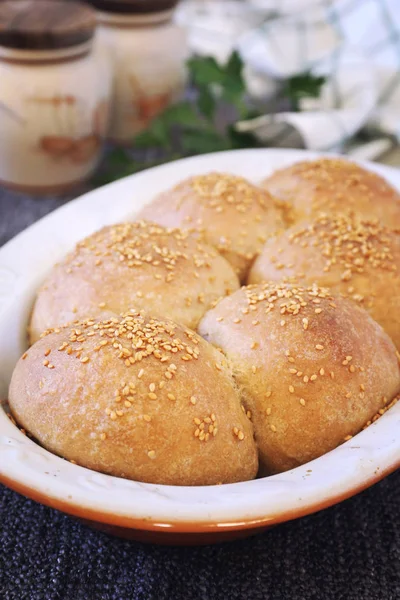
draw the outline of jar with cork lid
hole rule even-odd
[[[112,59],[114,74],[114,91],[110,133],[110,137],[114,142],[125,145],[131,143],[135,135],[147,127],[150,121],[178,98],[183,92],[186,80],[186,60],[188,56],[188,49],[185,32],[172,19],[177,0],[88,0],[96,8],[99,27],[99,43],[108,50]]]
[[[93,44],[96,25],[95,11],[91,7],[74,0],[4,0],[0,5],[0,183],[31,193],[56,193],[65,191],[86,179],[92,174],[100,159],[103,141],[107,134],[109,120],[112,74],[110,60]]]

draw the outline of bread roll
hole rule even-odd
[[[195,328],[200,318],[216,299],[237,289],[239,282],[231,266],[215,249],[199,241],[190,233],[169,229],[145,222],[119,224],[106,227],[77,244],[76,249],[52,270],[38,294],[31,320],[31,340],[36,341],[44,330],[78,319],[113,313],[119,314],[133,307],[147,310],[153,314],[172,318],[184,325]]]
[[[367,219],[378,219],[383,223],[391,227],[400,226],[400,195],[380,176],[344,159],[330,158],[311,161],[303,161],[277,171],[263,181],[263,185],[269,192],[281,200],[290,204],[293,210],[289,213],[292,223],[307,218],[321,212],[332,214],[352,211]]]
[[[287,470],[312,460],[331,450],[356,433],[381,409],[389,403],[400,389],[400,372],[398,358],[393,344],[381,327],[361,308],[351,301],[333,295],[326,289],[316,287],[302,288],[284,284],[267,283],[243,288],[223,300],[205,315],[199,325],[199,332],[209,341],[222,349],[232,366],[236,381],[241,390],[243,403],[246,409],[251,411],[260,462],[266,473],[274,473]]]
[[[283,227],[282,215],[277,203],[267,192],[239,177],[222,173],[209,173],[184,180],[172,189],[163,193],[141,211],[139,217],[151,220],[169,227],[191,228],[202,231],[207,241],[215,246],[234,268],[240,279],[243,280],[254,258],[261,249],[268,236]]]
[[[400,348],[400,235],[386,227],[370,221],[361,220],[345,215],[334,216],[321,214],[307,224],[303,223],[293,227],[267,242],[260,256],[256,259],[249,276],[249,283],[257,283],[263,281],[296,280],[300,283],[307,285],[314,283],[329,287],[336,293],[340,293],[352,299],[368,310],[375,320],[385,329],[399,350]]]
[[[244,413],[228,367],[221,354],[194,332],[168,321],[162,321],[132,312],[109,320],[86,320],[51,332],[34,344],[17,364],[10,384],[9,401],[14,418],[47,449],[90,469],[143,482],[177,485],[204,485],[239,481],[253,478],[257,471],[257,455],[251,423]]]

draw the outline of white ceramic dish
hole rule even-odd
[[[400,402],[373,425],[337,449],[306,465],[282,474],[253,481],[221,486],[201,487],[175,487],[144,484],[103,475],[72,464],[46,451],[24,436],[10,421],[0,407],[0,481],[32,498],[89,521],[95,526],[140,539],[170,543],[200,543],[235,537],[313,512],[350,496],[374,483],[400,465]],[[15,363],[26,347],[26,326],[35,291],[49,268],[80,239],[107,224],[131,217],[157,193],[190,175],[216,170],[240,174],[254,181],[260,180],[275,169],[305,158],[315,158],[315,154],[301,151],[265,149],[227,152],[186,159],[140,173],[94,191],[72,202],[41,220],[9,242],[0,251],[0,396],[6,399],[9,380]],[[369,168],[385,176],[392,184],[400,189],[400,170],[365,163]]]

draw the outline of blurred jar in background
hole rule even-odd
[[[89,0],[97,10],[99,27],[98,38],[99,43],[110,52],[114,67],[114,93],[110,135],[112,141],[121,144],[129,144],[138,133],[147,127],[151,120],[182,95],[186,81],[186,70],[185,65],[188,54],[185,31],[171,20],[178,0]]]
[[[96,25],[95,11],[84,4],[71,0],[4,0],[0,6],[0,179],[3,184],[32,193],[55,193],[64,191],[80,183],[92,174],[100,160],[103,141],[107,134],[109,119],[109,107],[112,84],[112,76],[109,61],[104,53],[95,51],[92,44]]]

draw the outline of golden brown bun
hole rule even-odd
[[[256,260],[249,274],[249,283],[258,283],[262,281],[272,281],[289,280],[308,285],[314,283],[329,287],[336,293],[340,293],[354,300],[369,311],[373,317],[385,330],[400,350],[400,235],[374,222],[359,220],[353,217],[342,215],[334,216],[322,214],[306,224],[305,222],[293,227],[267,242],[261,254]]]
[[[188,327],[195,328],[204,312],[220,297],[237,289],[239,282],[231,266],[214,248],[198,241],[194,235],[178,230],[167,229],[158,225],[144,222],[120,224],[106,227],[85,239],[59,264],[55,266],[38,293],[31,320],[31,341],[36,341],[44,330],[78,319],[123,312],[133,307],[138,310],[145,309],[154,314],[173,319]]]
[[[311,161],[303,161],[277,171],[263,181],[263,186],[272,194],[281,200],[290,204],[294,208],[291,215],[292,223],[301,220],[322,212],[333,214],[352,211],[367,219],[378,219],[383,223],[391,227],[400,226],[400,195],[380,176],[344,159],[327,158]]]
[[[171,227],[191,228],[202,231],[206,241],[215,246],[232,265],[242,281],[249,267],[269,236],[283,227],[282,215],[275,200],[264,190],[251,184],[243,178],[221,173],[210,173],[184,180],[172,189],[163,193],[139,213],[139,217]]]
[[[287,470],[309,461],[331,450],[355,433],[395,396],[400,387],[400,371],[395,349],[390,339],[378,324],[365,311],[349,300],[328,295],[330,291],[315,287],[306,289],[293,287],[288,284],[264,284],[241,289],[222,301],[205,315],[200,323],[199,331],[208,341],[221,348],[231,363],[237,384],[241,387],[244,407],[251,411],[260,462],[266,471],[272,473]]]
[[[133,312],[107,321],[96,320],[79,322],[48,334],[36,343],[17,364],[11,382],[9,399],[11,410],[17,421],[45,447],[51,451],[90,469],[145,482],[179,485],[204,485],[239,481],[253,478],[257,471],[257,454],[250,422],[242,410],[238,394],[223,356],[194,332],[172,323],[146,317]]]

